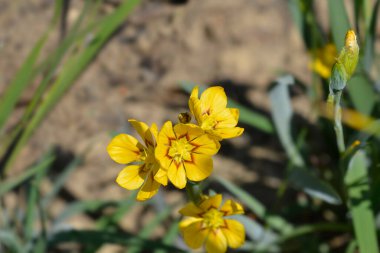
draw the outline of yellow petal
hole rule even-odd
[[[158,160],[160,164],[163,169],[168,170],[169,167],[172,162],[172,160],[168,155],[169,151],[169,147],[165,145],[157,145],[156,149],[155,150],[155,156],[156,160]]]
[[[150,130],[155,140],[157,140],[158,136],[158,128],[156,124],[154,123],[153,123],[150,128]]]
[[[154,180],[153,173],[151,172],[149,172],[145,181],[145,182],[138,193],[136,199],[140,201],[144,201],[147,200],[151,198],[158,192],[160,185],[157,181]]]
[[[199,99],[197,98],[192,98],[192,96],[189,100],[189,104],[190,112],[194,115],[195,119],[199,125],[202,121],[202,112],[201,103]]]
[[[209,135],[207,134],[203,134],[199,136],[190,141],[190,144],[194,145],[195,147],[192,151],[193,153],[209,155],[211,156],[216,154],[219,151],[220,145],[221,144]]]
[[[244,128],[236,127],[232,128],[227,128],[215,129],[214,132],[216,134],[224,139],[226,139],[238,137],[244,132]]]
[[[125,167],[119,174],[116,180],[116,181],[120,186],[129,190],[133,190],[137,189],[143,184],[145,175],[146,174],[141,171],[141,165],[132,165]]]
[[[167,171],[161,168],[160,168],[154,176],[154,179],[161,184],[165,186],[168,184],[168,180]]]
[[[161,129],[161,130],[158,135],[157,144],[157,146],[162,145],[168,145],[170,144],[170,140],[176,139],[176,137],[174,133],[172,123],[171,121],[167,121],[163,126]]]
[[[212,208],[218,209],[222,201],[222,196],[221,194],[217,194],[217,195],[212,196],[204,199],[199,206],[202,210],[206,210],[206,211]]]
[[[195,86],[192,91],[190,97],[191,98],[197,98],[198,100],[198,96],[199,90],[198,86]]]
[[[222,232],[221,229],[214,229],[212,230],[211,230],[207,238],[206,245],[206,249],[208,253],[222,253],[226,252],[227,248],[227,242],[226,238]]]
[[[173,185],[180,189],[183,189],[186,185],[187,182],[186,177],[186,173],[182,163],[178,165],[178,168],[176,165],[174,161],[173,161],[168,169],[168,176],[169,180],[173,183]]]
[[[240,111],[239,113],[239,109],[235,108],[228,108],[235,121],[238,122]]]
[[[191,224],[198,221],[202,221],[204,219],[200,218],[188,217],[186,218],[185,218],[181,221],[179,223],[179,227],[182,234],[183,234],[184,229]]]
[[[213,168],[213,162],[212,158],[208,155],[198,154],[193,154],[193,158],[192,162],[184,161],[184,165],[186,172],[187,178],[191,180],[191,181],[195,181],[197,182],[203,180],[208,177],[209,177],[212,172]]]
[[[207,89],[202,93],[200,98],[202,109],[202,114],[205,113],[211,114],[216,113],[225,109],[227,105],[227,97],[225,93],[223,88],[219,86],[214,86],[216,87],[211,87]]]
[[[197,206],[192,202],[188,202],[183,208],[179,210],[179,213],[185,216],[197,217],[204,212],[202,209]]]
[[[236,126],[238,122],[235,118],[236,118],[236,114],[232,114],[237,112],[233,111],[233,113],[231,113],[231,109],[226,108],[226,109],[223,110],[216,114],[215,115],[215,120],[217,121],[217,125],[216,123],[215,128],[231,128]]]
[[[222,227],[221,229],[227,241],[228,246],[232,248],[237,248],[241,246],[244,243],[245,239],[245,230],[243,225],[239,222],[235,220],[231,220],[227,219],[225,221],[226,227]]]
[[[125,134],[120,134],[115,137],[114,137],[110,143],[107,147],[107,150],[112,160],[113,160],[118,163],[122,164],[126,164],[135,161],[139,160],[140,156],[140,152],[138,140],[133,137],[129,135]]]
[[[148,125],[143,122],[138,121],[133,119],[129,119],[131,120],[128,120],[132,125],[135,130],[136,130],[143,140],[145,142],[146,146],[154,146],[155,144],[155,142],[153,134],[148,126]]]
[[[233,215],[238,214],[242,214],[244,213],[244,209],[243,208],[240,204],[236,202],[231,200],[227,200],[223,205],[220,210],[220,211],[224,212],[225,216]]]
[[[207,236],[208,230],[202,228],[202,222],[200,221],[195,221],[190,224],[182,229],[183,236],[186,243],[190,248],[195,249],[201,247],[205,240]]]

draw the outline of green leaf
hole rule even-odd
[[[305,164],[302,157],[293,141],[291,134],[291,119],[293,114],[293,110],[291,104],[288,86],[294,84],[294,78],[291,76],[284,76],[277,79],[277,85],[272,88],[269,93],[269,97],[271,102],[272,109],[271,110],[272,117],[278,134],[281,142],[289,158],[294,165],[298,167],[303,167]]]
[[[22,249],[22,244],[17,236],[11,231],[7,230],[2,230],[1,228],[0,233],[0,242],[1,242],[0,246],[2,246],[1,249],[4,249],[3,246],[9,251],[6,252],[15,253],[20,253],[24,252],[23,247]]]
[[[274,132],[274,130],[272,124],[269,119],[265,116],[255,112],[244,106],[231,99],[228,99],[228,107],[236,108],[240,110],[239,121],[246,124],[247,124],[264,132],[270,134]],[[192,89],[196,86],[196,84],[191,82],[182,82],[181,85],[182,89],[189,93],[191,93]],[[199,89],[202,93],[205,89],[205,87],[199,85]]]
[[[5,172],[10,167],[20,150],[29,139],[34,131],[39,125],[48,113],[57,103],[69,88],[80,75],[89,65],[94,58],[100,51],[105,44],[116,30],[123,22],[125,19],[140,0],[132,0],[128,1],[124,1],[115,11],[104,18],[95,29],[96,29],[92,41],[86,45],[79,53],[74,55],[67,60],[62,68],[62,70],[54,83],[23,132],[5,166]]]
[[[47,157],[37,164],[28,169],[20,175],[14,178],[9,179],[6,181],[1,183],[0,186],[0,197],[9,191],[18,186],[33,176],[41,171],[45,170],[47,168],[51,165],[55,158],[52,154],[51,156]]]
[[[353,221],[355,233],[359,247],[360,252],[377,253],[379,252],[376,231],[375,221],[369,194],[370,189],[368,175],[367,157],[363,150],[358,150],[353,156],[350,161],[348,167],[344,180],[348,193],[348,202]]]
[[[267,212],[266,207],[251,195],[232,183],[224,179],[219,177],[214,178],[241,201],[253,212],[260,218],[264,220],[268,226],[284,234],[290,232],[293,228],[293,226],[281,217],[273,215]]]
[[[96,246],[96,245],[109,243],[122,245],[127,246],[137,246],[143,249],[151,250],[158,249],[162,249],[166,250],[170,252],[174,252],[179,253],[186,252],[178,248],[155,241],[143,239],[126,232],[105,231],[85,230],[72,230],[68,231],[64,231],[53,234],[50,238],[48,242],[48,247],[50,248],[58,246],[62,243],[66,243],[70,242],[77,243],[83,246]]]
[[[334,41],[338,51],[343,48],[344,44],[344,39],[347,31],[351,28],[343,0],[329,0],[328,3],[329,16],[330,24]]]
[[[378,17],[378,13],[380,4],[380,0],[377,0],[373,8],[372,15],[371,14],[370,24],[367,31],[366,32],[364,53],[363,62],[364,69],[369,73],[370,73],[372,65],[374,60],[374,56],[376,55],[375,51],[376,33],[376,28]]]
[[[372,82],[366,77],[362,74],[357,74],[352,77],[348,82],[347,88],[351,99],[354,106],[358,111],[366,115],[370,115],[376,103],[377,99],[376,94],[373,88]]]
[[[41,51],[44,45],[48,38],[50,33],[56,25],[61,12],[62,5],[62,1],[56,1],[55,12],[52,20],[48,28],[36,43],[31,51],[17,72],[13,80],[7,88],[0,99],[0,134],[2,131],[2,129],[8,118],[13,111],[14,107],[24,91],[35,77],[37,73],[35,66],[38,59]]]
[[[331,204],[338,205],[342,203],[342,201],[340,197],[334,189],[326,182],[320,179],[315,175],[308,169],[304,169],[294,168],[290,173],[288,179],[292,184],[312,197],[320,199],[326,202]]]

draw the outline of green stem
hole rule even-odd
[[[342,93],[342,91],[339,91],[335,93],[334,106],[334,127],[336,134],[336,138],[339,152],[341,155],[344,154],[346,148],[345,147],[343,130],[342,125],[342,121],[341,123],[342,118],[340,102]]]
[[[201,199],[202,191],[199,185],[199,184],[192,183],[188,183],[186,187],[187,197],[188,195],[189,200],[198,205]]]

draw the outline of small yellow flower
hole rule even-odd
[[[137,163],[135,164],[126,166],[119,174],[116,181],[121,187],[131,190],[140,189],[136,198],[137,200],[142,201],[149,199],[157,193],[161,184],[154,180],[154,176],[157,172],[160,166],[155,157],[155,149],[158,130],[156,125],[154,124],[149,128],[145,123],[134,120],[129,120],[129,121],[144,141],[145,145],[143,145],[136,139],[132,136],[127,134],[120,134],[113,138],[107,148],[107,150],[111,158],[116,162],[120,164],[124,164]]]
[[[238,122],[239,114],[239,110],[235,108],[227,108],[227,97],[223,88],[219,86],[215,86],[207,89],[201,94],[200,99],[198,99],[198,87],[195,87],[192,92],[189,101],[189,107],[191,112],[194,116],[199,126],[207,133],[219,141],[223,139],[238,137],[243,133],[244,129],[236,126]]]
[[[311,68],[317,73],[321,76],[326,79],[330,77],[331,75],[331,70],[336,60],[337,52],[336,46],[332,43],[327,43],[323,48],[317,49],[316,54],[316,56],[311,65]]]
[[[173,127],[172,123],[168,120],[163,126],[158,136],[156,151],[156,159],[160,161],[161,168],[155,176],[155,180],[166,186],[169,179],[176,187],[181,189],[185,187],[188,179],[194,181],[200,181],[205,179],[211,174],[213,167],[212,155],[216,154],[220,147],[220,145],[208,136],[202,129],[195,125],[191,124],[178,124]]]
[[[212,197],[205,197],[198,206],[191,202],[179,211],[183,216],[190,216],[179,223],[180,229],[186,243],[190,248],[195,249],[200,248],[204,243],[208,253],[222,253],[226,252],[228,246],[232,248],[238,248],[245,242],[245,230],[243,225],[236,220],[225,218],[227,216],[245,213],[241,205],[231,200],[227,200],[220,209],[223,195],[219,194]]]

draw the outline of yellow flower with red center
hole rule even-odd
[[[113,138],[107,148],[107,150],[111,158],[116,162],[120,164],[130,164],[123,169],[119,174],[116,181],[120,186],[129,190],[135,190],[140,188],[136,199],[142,201],[149,199],[157,193],[161,184],[154,180],[154,176],[160,168],[159,162],[155,158],[155,151],[157,135],[158,133],[157,127],[154,123],[150,128],[145,123],[134,120],[128,120],[141,137],[143,140],[145,145],[141,144],[137,139],[130,135],[126,134],[120,134]]]
[[[192,92],[189,101],[189,107],[191,112],[194,116],[199,126],[207,133],[219,141],[223,139],[238,137],[243,133],[244,129],[236,126],[239,118],[239,110],[235,108],[227,108],[227,97],[223,88],[219,86],[207,88],[198,99],[198,87],[195,87]]]
[[[178,124],[173,127],[172,123],[168,120],[163,126],[158,136],[155,154],[156,154],[156,159],[160,161],[161,168],[155,176],[155,180],[166,186],[169,179],[176,187],[181,189],[185,187],[187,183],[187,179],[198,182],[205,179],[211,174],[213,167],[212,155],[216,154],[220,147],[220,145],[207,135],[202,129],[195,125],[191,124]]]
[[[221,207],[222,195],[220,194],[210,197],[204,197],[200,204],[196,206],[192,201],[179,211],[183,216],[189,216],[179,223],[179,227],[186,243],[190,248],[195,249],[200,248],[204,243],[208,253],[226,253],[227,247],[236,248],[240,247],[245,242],[245,230],[243,225],[236,220],[225,218],[227,216],[245,213],[244,212],[243,207],[238,203],[228,199]]]

